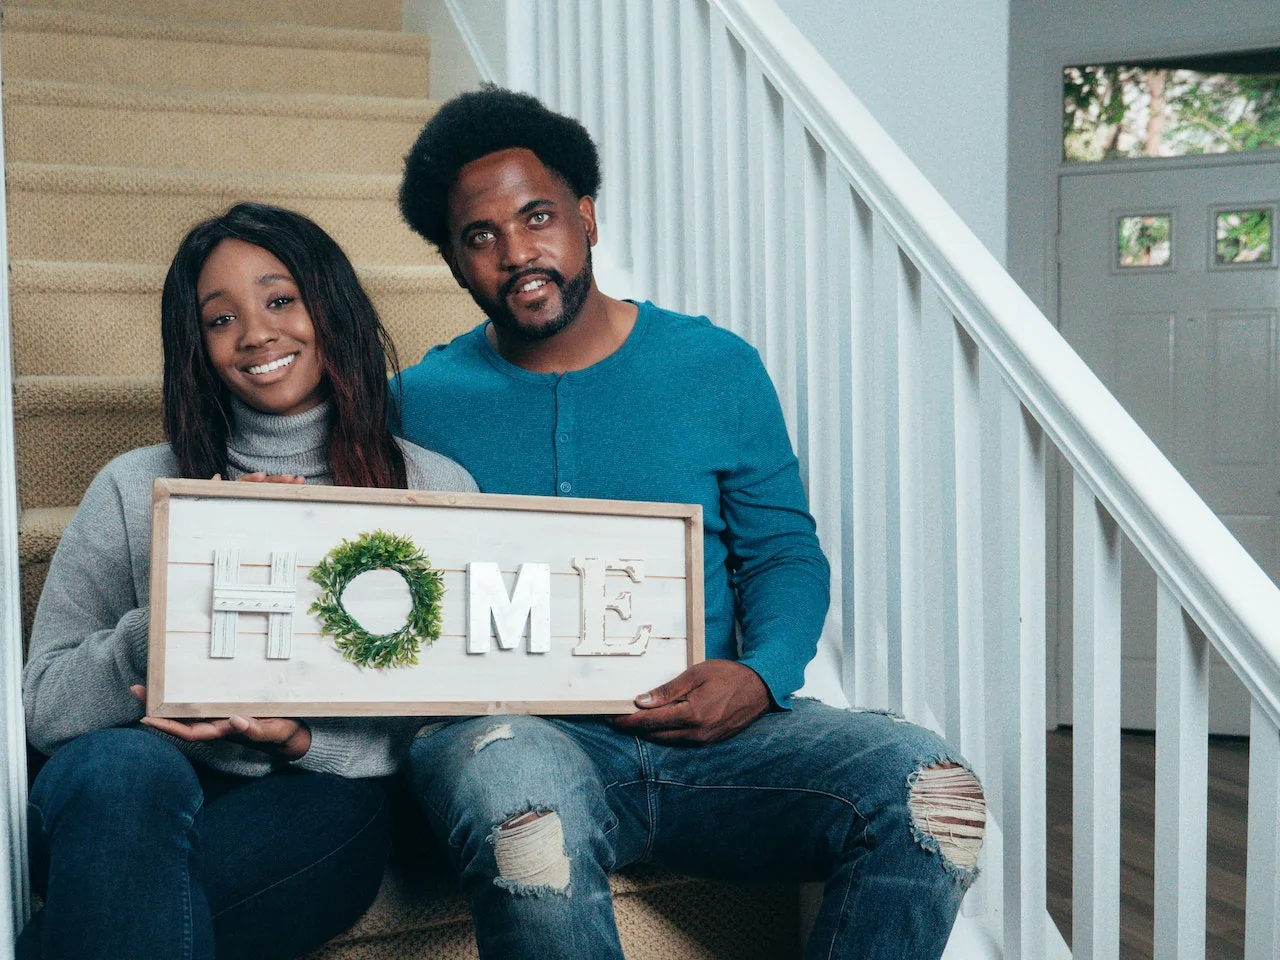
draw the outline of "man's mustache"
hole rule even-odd
[[[564,283],[564,277],[557,270],[549,268],[529,268],[513,276],[503,283],[498,291],[499,299],[504,301],[522,284],[532,277],[545,277],[552,283],[563,289]]]

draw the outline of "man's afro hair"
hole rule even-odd
[[[411,228],[441,249],[448,245],[447,196],[461,167],[475,160],[507,148],[528,148],[550,170],[562,177],[578,197],[597,197],[601,179],[598,152],[587,130],[572,118],[551,111],[535,97],[488,84],[480,90],[464,93],[446,102],[430,120],[407,155],[399,199],[401,214]]]

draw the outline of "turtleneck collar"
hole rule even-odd
[[[325,401],[310,410],[292,416],[278,416],[257,411],[232,395],[231,400],[234,423],[233,433],[228,442],[228,479],[247,473],[263,471],[269,474],[303,475],[308,483],[331,483],[328,459],[329,421],[331,402]]]

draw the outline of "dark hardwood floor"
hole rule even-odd
[[[1248,741],[1235,738],[1211,738],[1209,762],[1207,916],[1207,960],[1238,960],[1243,957],[1247,818]],[[1154,865],[1155,739],[1151,734],[1125,733],[1122,740],[1121,947],[1120,960],[1149,960],[1152,956]],[[1048,733],[1048,909],[1069,944],[1071,939],[1072,833],[1072,738],[1070,729]]]

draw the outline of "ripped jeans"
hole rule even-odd
[[[411,784],[436,833],[454,860],[471,908],[482,959],[622,958],[607,879],[612,870],[638,861],[705,878],[824,881],[824,899],[805,955],[810,958],[925,960],[941,956],[964,893],[972,882],[985,819],[981,788],[943,741],[927,730],[883,714],[842,710],[800,699],[792,711],[768,713],[729,741],[706,747],[666,747],[617,732],[605,720],[503,716],[450,720],[413,743],[410,768]]]

